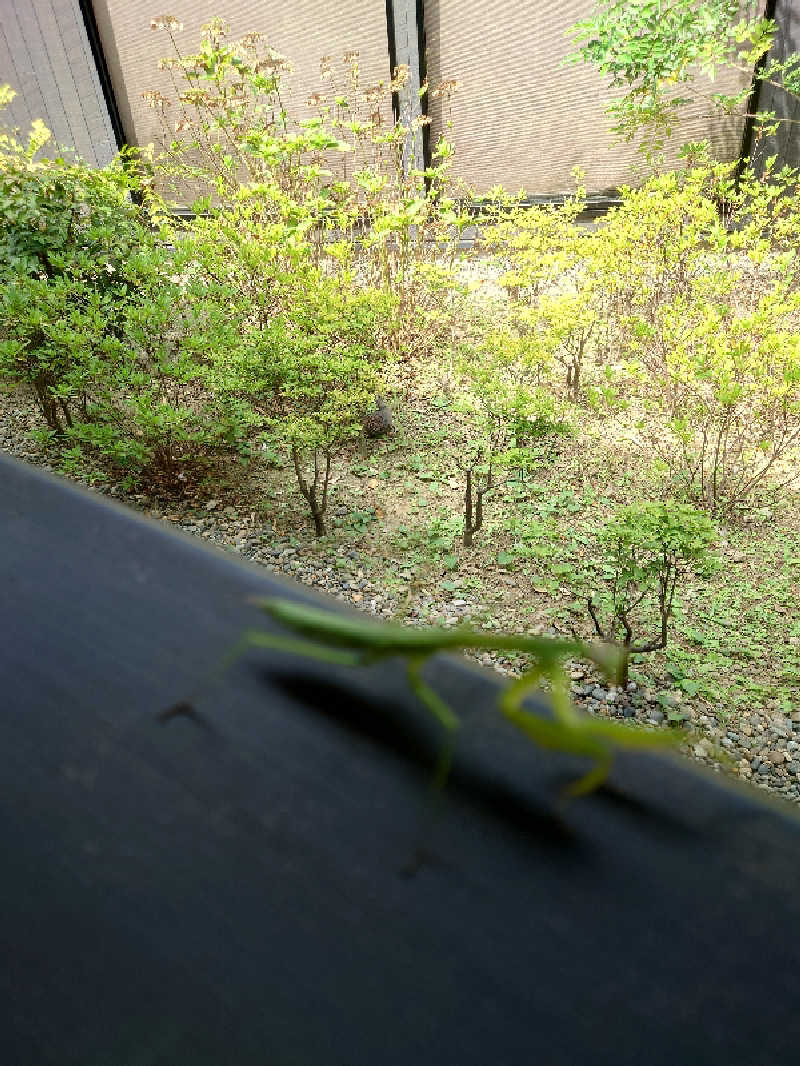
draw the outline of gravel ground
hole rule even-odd
[[[282,573],[368,612],[386,618],[393,618],[403,606],[406,623],[435,622],[451,626],[469,620],[483,605],[461,598],[436,597],[422,590],[413,602],[401,604],[365,575],[369,562],[361,552],[330,544],[323,553],[314,545],[299,545],[294,538],[277,535],[267,521],[225,500],[160,501],[142,494],[127,495],[118,485],[93,488],[119,499],[153,519],[165,521],[224,550],[235,552],[273,571]],[[571,685],[575,702],[590,713],[632,720],[652,728],[687,728],[684,750],[691,757],[715,769],[752,782],[754,786],[800,803],[800,708],[790,715],[739,712],[725,722],[710,714],[696,714],[691,707],[684,708],[680,693],[641,689],[632,681],[625,692],[604,685],[579,663],[571,666]],[[28,437],[36,424],[32,410],[21,397],[0,394],[0,449],[50,470],[46,455]],[[506,675],[515,673],[515,662],[501,655],[479,652],[474,659]]]

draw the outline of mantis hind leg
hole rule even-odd
[[[431,711],[444,730],[445,738],[436,767],[434,779],[434,787],[438,792],[445,786],[452,764],[455,745],[455,735],[461,723],[449,705],[422,679],[421,670],[428,656],[415,656],[408,659],[407,674],[409,686],[426,708]]]
[[[598,748],[594,765],[589,772],[566,787],[563,793],[564,799],[585,795],[595,790],[604,783],[610,771],[613,759],[613,754],[611,750]]]

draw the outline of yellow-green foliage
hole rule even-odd
[[[205,27],[197,53],[183,54],[176,38],[181,28],[176,19],[155,19],[156,28],[168,31],[174,53],[160,63],[174,74],[175,93],[169,98],[155,91],[144,94],[163,119],[163,151],[156,164],[160,185],[168,183],[185,198],[190,187],[198,197],[198,206],[227,210],[249,192],[292,205],[316,266],[345,261],[355,269],[359,282],[388,291],[399,300],[388,342],[394,354],[428,348],[430,330],[441,336],[442,316],[450,301],[430,300],[425,267],[436,262],[438,271],[452,271],[460,235],[471,220],[465,208],[469,195],[450,174],[455,146],[443,135],[434,147],[432,165],[424,171],[415,167],[409,146],[419,139],[427,118],[405,114],[392,120],[392,93],[404,95],[408,71],[398,67],[394,79],[366,89],[362,86],[357,52],[346,53],[342,64],[322,60],[320,90],[311,95],[306,112],[289,113],[282,102],[286,79],[291,76],[291,63],[271,47],[263,35],[252,33],[231,41],[226,24],[218,18]],[[450,82],[436,91],[446,96],[452,90]]]
[[[602,364],[607,357],[606,292],[608,274],[605,247],[593,241],[577,221],[585,205],[585,190],[581,184],[582,176],[579,170],[575,173],[577,184],[576,193],[561,204],[529,209],[518,204],[485,231],[485,244],[496,251],[506,268],[499,282],[507,290],[511,303],[509,318],[513,331],[528,350],[528,361],[533,360],[543,369],[556,363],[563,368],[566,393],[576,403],[584,394],[584,371],[588,364]]]
[[[797,229],[798,189],[782,178],[782,200],[776,201],[776,189],[765,181],[749,180],[734,191],[729,168],[707,166],[650,180],[641,190],[625,190],[623,207],[611,215],[596,237],[614,249],[614,258],[623,265],[612,303],[620,355],[632,365],[631,389],[638,390],[659,419],[648,422],[648,436],[679,481],[707,508],[724,511],[747,500],[766,478],[787,479],[781,464],[800,437],[800,346],[798,342],[798,270],[795,256],[786,249]]]
[[[483,236],[485,245],[497,253],[508,268],[499,280],[516,301],[527,306],[533,306],[541,293],[561,284],[581,262],[583,258],[575,222],[584,207],[586,191],[582,184],[583,176],[580,170],[575,170],[576,192],[561,205],[551,204],[532,209],[512,200],[509,206],[500,207],[498,220],[484,228]]]
[[[600,395],[637,399],[650,413],[641,423],[645,449],[662,457],[671,476],[695,499],[711,510],[726,511],[749,500],[764,483],[780,484],[790,478],[793,468],[785,465],[800,436],[800,350],[798,346],[800,207],[797,176],[789,170],[760,179],[748,174],[736,184],[731,165],[712,165],[696,152],[687,170],[653,177],[640,188],[621,190],[621,203],[590,232],[576,224],[580,199],[541,212],[516,210],[488,231],[488,238],[502,253],[507,269],[502,280],[510,295],[508,352],[524,343],[527,365],[536,362],[543,382],[560,367],[566,370],[566,393],[575,403]]]

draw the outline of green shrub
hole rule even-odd
[[[269,286],[269,309],[240,307],[227,326],[235,325],[238,334],[234,340],[223,330],[209,348],[211,365],[208,373],[217,396],[246,403],[273,443],[288,450],[300,490],[309,507],[317,535],[324,535],[332,463],[348,442],[361,433],[363,417],[373,404],[380,372],[387,357],[386,336],[394,305],[384,292],[353,287],[346,277],[328,277],[308,262],[298,259],[291,275],[276,271],[262,278]]]
[[[458,463],[465,479],[463,541],[465,547],[471,547],[476,533],[482,528],[486,504],[493,490],[498,487],[498,472],[504,469],[524,470],[556,452],[558,441],[574,432],[561,403],[545,388],[538,384],[542,369],[539,351],[513,332],[493,330],[471,344],[463,345],[457,365],[461,389],[455,405],[468,420],[467,440]]]
[[[588,608],[597,634],[604,640],[620,643],[625,653],[625,668],[620,683],[627,684],[627,662],[630,654],[642,654],[665,648],[676,588],[690,570],[709,573],[714,564],[711,548],[716,537],[714,526],[706,515],[687,505],[671,501],[666,503],[637,503],[621,509],[601,532],[602,571],[607,583],[601,600],[609,621],[602,625],[593,594],[589,597]],[[633,628],[644,628],[656,626],[656,636],[635,642]]]
[[[515,449],[539,449],[553,446],[558,440],[574,436],[575,429],[561,403],[547,390],[541,387],[529,389],[520,388],[512,397],[508,413],[508,422]]]
[[[780,486],[794,477],[791,456],[800,439],[800,346],[797,341],[800,271],[792,246],[798,237],[800,195],[796,176],[784,172],[778,185],[749,178],[734,188],[730,166],[705,166],[653,179],[638,190],[623,190],[623,205],[609,216],[594,238],[623,269],[612,290],[616,342],[623,362],[634,372],[628,381],[649,412],[641,427],[648,445],[659,455],[683,489],[708,510],[725,514],[750,501],[765,485]]]
[[[175,271],[181,268],[175,254],[150,239],[149,245],[129,254],[124,273],[113,289],[97,290],[91,280],[66,273],[49,278],[19,275],[5,287],[0,302],[4,339],[0,344],[0,378],[9,383],[25,383],[30,387],[53,441],[69,468],[103,476],[112,471],[132,483],[141,479],[173,489],[220,454],[243,447],[249,412],[233,399],[211,391],[207,349],[212,332],[227,335],[227,325],[206,306],[192,303]]]
[[[27,383],[48,429],[61,438],[86,411],[94,376],[103,369],[115,346],[111,329],[115,300],[107,293],[98,292],[83,280],[65,273],[51,278],[20,273],[6,283],[0,295],[0,380],[8,384]]]
[[[586,374],[590,367],[604,366],[609,356],[608,289],[610,272],[603,246],[577,225],[577,219],[584,207],[586,194],[581,171],[576,169],[577,190],[563,204],[532,208],[518,205],[506,208],[500,220],[485,228],[485,244],[495,252],[506,269],[499,279],[510,298],[509,322],[527,351],[527,360],[538,363],[541,374],[550,374],[560,366],[567,398],[576,403],[585,398],[588,384]]]
[[[25,145],[0,130],[0,280],[21,275],[50,278],[66,273],[81,277],[101,290],[115,285],[129,251],[137,247],[141,230],[140,212],[130,194],[140,188],[134,169],[119,159],[108,167],[95,169],[79,161],[71,162],[61,158],[37,160],[37,154],[50,138],[50,131],[38,120],[33,125]]]
[[[246,406],[273,446],[288,449],[300,490],[309,507],[317,535],[323,535],[332,465],[347,443],[361,433],[362,418],[373,403],[381,372],[389,358],[396,301],[384,289],[377,289],[356,278],[348,255],[333,248],[321,262],[314,233],[314,217],[308,206],[271,185],[251,185],[230,196],[226,206],[195,222],[179,242],[193,302],[213,311],[221,327],[207,339],[208,382],[215,396]]]
[[[265,373],[263,388],[269,392],[275,413],[271,419],[272,433],[288,446],[300,490],[307,501],[318,537],[326,533],[325,519],[332,462],[346,443],[361,433],[363,417],[373,404],[382,354],[381,337],[385,332],[389,304],[380,292],[347,290],[338,279],[327,279],[310,270],[299,292],[294,287],[292,303],[271,324],[268,340],[262,338],[258,351]]]

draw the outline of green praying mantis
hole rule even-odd
[[[500,693],[498,711],[534,743],[546,749],[592,759],[592,768],[566,788],[566,797],[583,795],[596,789],[607,777],[616,749],[661,749],[676,739],[665,732],[634,728],[579,713],[570,700],[568,682],[562,664],[566,658],[588,658],[612,679],[618,675],[622,652],[608,645],[524,635],[502,635],[466,628],[408,627],[349,616],[279,598],[268,598],[254,601],[265,613],[294,635],[289,636],[258,630],[247,630],[226,658],[228,664],[253,646],[306,656],[329,664],[364,667],[396,656],[407,660],[408,686],[441,726],[445,740],[436,772],[436,785],[443,785],[449,772],[460,718],[420,674],[428,658],[442,651],[493,650],[521,652],[531,656],[533,666]],[[526,695],[543,681],[549,682],[553,717],[545,718],[521,706]]]

